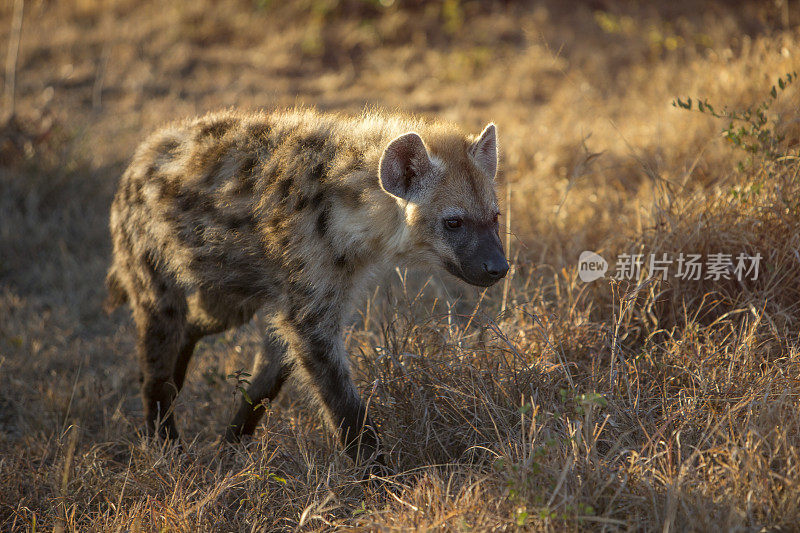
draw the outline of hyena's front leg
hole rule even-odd
[[[292,370],[292,365],[286,358],[286,345],[272,333],[268,333],[264,340],[263,348],[257,353],[254,361],[250,384],[246,390],[246,397],[242,398],[239,409],[226,431],[226,440],[233,442],[246,435],[251,435],[264,413],[262,402],[266,400],[271,401],[276,397]]]
[[[326,334],[322,325],[314,325],[307,328],[298,328],[298,336],[294,338],[290,345],[292,356],[296,359],[299,371],[303,373],[316,395],[322,407],[326,420],[338,433],[345,451],[357,464],[368,463],[379,466],[378,472],[387,473],[385,456],[380,451],[378,434],[351,378],[348,360],[340,334],[332,335],[329,329]]]

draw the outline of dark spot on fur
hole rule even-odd
[[[325,147],[326,138],[324,134],[317,132],[307,135],[307,136],[300,140],[299,145],[302,151],[320,151]]]
[[[290,192],[292,184],[291,178],[284,178],[279,182],[278,187],[278,191],[281,201],[286,200]]]
[[[230,130],[234,123],[234,121],[229,119],[222,119],[208,124],[201,129],[200,135],[204,137],[209,136],[214,138],[218,138],[223,136]]]
[[[341,200],[343,204],[352,209],[357,209],[362,206],[361,193],[358,189],[350,188],[345,187],[337,190],[336,191],[337,198]]]
[[[313,167],[310,173],[310,179],[314,181],[322,181],[325,176],[325,171],[324,164],[320,163]]]
[[[170,199],[178,197],[182,192],[179,185],[177,181],[164,179],[160,179],[158,182],[159,189],[161,198],[166,199]]]
[[[337,268],[341,269],[345,269],[347,267],[348,263],[347,258],[345,254],[341,254],[334,260],[334,264]]]
[[[187,212],[194,210],[199,200],[196,195],[183,192],[177,196],[177,202],[180,210]]]
[[[271,216],[268,222],[268,226],[274,229],[279,228],[284,219],[284,218],[281,214],[277,213]]]
[[[256,227],[257,223],[253,216],[249,212],[244,213],[230,214],[226,217],[224,224],[231,230],[242,230]]]
[[[125,204],[130,204],[132,200],[132,187],[133,185],[131,181],[122,185],[121,186],[118,194],[122,199]]]
[[[309,328],[316,328],[320,323],[324,321],[326,317],[330,314],[329,310],[325,308],[313,308],[307,312],[304,322],[308,324]]]
[[[304,209],[308,204],[308,198],[305,196],[300,196],[295,206],[295,211],[300,211]]]
[[[162,294],[163,294],[167,293],[170,289],[170,285],[166,279],[162,276],[157,277],[157,283],[156,283],[158,291]]]
[[[316,223],[316,229],[318,233],[321,237],[325,236],[328,230],[328,221],[329,215],[327,209],[323,209],[319,214]]]
[[[348,159],[346,167],[348,173],[354,172],[359,170],[363,170],[366,166],[364,155],[358,151],[351,149],[348,152],[349,159]]]
[[[203,242],[202,235],[202,227],[198,226],[192,226],[181,213],[172,210],[166,211],[163,215],[167,221],[173,225],[176,229],[175,235],[181,244],[191,248],[195,248],[201,246]]]
[[[232,190],[232,194],[243,196],[249,196],[253,194],[253,190],[254,182],[252,178],[248,176],[244,175],[240,175],[236,181]]]
[[[257,124],[252,124],[248,127],[247,132],[248,136],[257,138],[265,136],[270,133],[270,126],[265,123],[255,123]]]
[[[180,211],[187,212],[199,211],[205,214],[213,213],[214,209],[202,196],[195,191],[190,189],[182,189],[175,197],[177,205]]]
[[[325,198],[325,194],[320,190],[313,196],[310,202],[311,203],[311,207],[315,209],[318,208],[324,199]]]
[[[198,166],[201,171],[205,171],[205,178],[206,182],[211,182],[216,177],[220,170],[228,150],[228,146],[217,146],[204,152],[200,157],[198,162]]]
[[[135,181],[137,182],[129,182],[128,186],[124,190],[125,198],[126,202],[130,205],[140,205],[144,203],[144,199],[142,193],[141,186],[141,182]]]
[[[258,163],[258,158],[254,156],[248,156],[243,162],[239,170],[239,172],[241,175],[249,177],[253,172],[255,168]]]
[[[166,342],[168,337],[168,333],[161,325],[155,324],[147,328],[146,337],[148,343],[154,344],[159,349],[163,349],[163,346]]]
[[[167,156],[171,157],[175,155],[174,152],[180,147],[180,143],[174,139],[167,139],[162,141],[156,150],[161,154]]]

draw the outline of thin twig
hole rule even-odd
[[[505,245],[506,257],[511,257],[510,249],[511,243],[511,216],[512,212],[511,205],[511,184],[509,181],[506,188],[506,241]],[[508,295],[510,287],[510,281],[513,274],[513,265],[504,280],[503,294],[500,315],[502,316],[505,312],[507,305]]]
[[[4,99],[4,106],[6,110],[5,120],[10,120],[16,115],[15,102],[15,95],[16,75],[23,19],[24,7],[24,0],[15,0],[13,14],[11,31],[9,35],[9,43],[6,61],[5,76]]]
[[[94,112],[99,112],[102,107],[102,94],[107,67],[111,52],[109,44],[104,47],[98,66],[92,92],[92,108]]]

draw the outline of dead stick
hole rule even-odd
[[[4,106],[6,110],[6,119],[9,120],[15,116],[15,91],[16,73],[23,19],[24,4],[24,0],[15,0],[14,7],[11,31],[9,37],[9,44],[6,62],[4,96]]]
[[[510,248],[511,244],[511,183],[508,181],[506,191],[506,244],[506,253],[507,257],[511,258],[511,252]],[[511,278],[513,274],[513,265],[505,279],[504,284],[502,301],[501,306],[501,316],[505,313],[507,306]]]

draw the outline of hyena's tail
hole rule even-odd
[[[106,278],[106,285],[108,294],[103,304],[103,307],[106,313],[111,313],[118,307],[122,305],[128,301],[128,295],[121,283],[115,270],[114,266],[112,266],[109,271]]]

